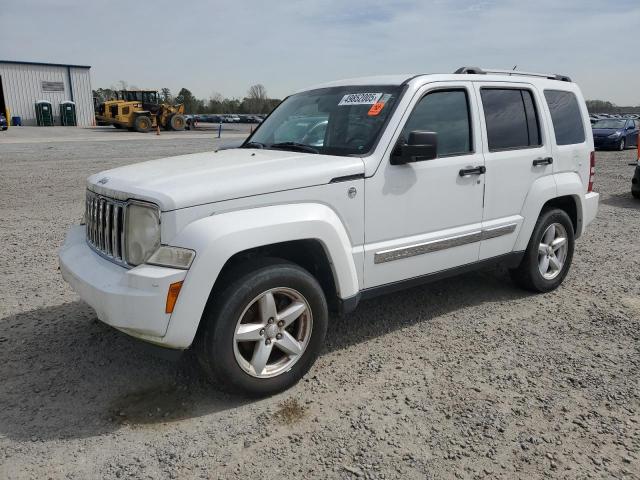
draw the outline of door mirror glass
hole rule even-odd
[[[434,132],[414,130],[409,133],[407,141],[403,143],[403,137],[400,138],[391,156],[391,164],[397,165],[434,159],[437,158],[438,135]]]

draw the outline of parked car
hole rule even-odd
[[[582,92],[568,77],[463,68],[451,75],[377,76],[332,83],[294,94],[285,99],[240,148],[193,154],[120,167],[90,176],[87,180],[85,225],[72,226],[59,253],[61,275],[96,312],[100,320],[134,337],[175,350],[193,347],[206,374],[248,395],[269,395],[289,387],[305,375],[323,347],[329,312],[348,313],[362,300],[494,263],[507,265],[516,284],[538,293],[559,288],[571,266],[575,244],[597,213],[599,196],[593,189],[596,156]],[[313,130],[326,130],[315,146],[305,142]]]
[[[637,145],[638,135],[640,123],[636,120],[632,119],[624,119],[611,118],[599,120],[592,125],[592,129],[595,147],[599,149],[612,149],[623,150],[628,147]]]
[[[2,115],[0,112],[0,131],[4,131],[8,129],[8,123],[6,118],[3,113]]]

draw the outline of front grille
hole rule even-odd
[[[85,216],[87,241],[92,248],[110,260],[126,266],[126,259],[124,251],[125,242],[124,231],[124,219],[126,203],[99,195],[87,190]]]

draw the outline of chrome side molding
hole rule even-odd
[[[379,251],[374,254],[374,263],[379,264],[434,252],[495,238],[513,233],[517,227],[517,223],[501,226],[488,228],[446,238],[422,243],[409,246]]]

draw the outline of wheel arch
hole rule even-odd
[[[582,200],[585,188],[579,175],[575,172],[565,172],[558,174],[542,177],[536,180],[531,187],[522,210],[524,221],[514,248],[515,251],[522,251],[526,249],[538,218],[545,209],[554,208],[559,208],[567,212],[573,224],[576,239],[580,237],[584,230]]]
[[[221,287],[232,272],[246,263],[259,258],[271,258],[285,260],[303,268],[316,278],[322,288],[331,311],[340,311],[340,299],[338,293],[337,280],[328,255],[321,241],[315,238],[309,238],[263,245],[238,252],[228,259],[222,268],[212,287],[211,297],[215,296],[215,292]]]

